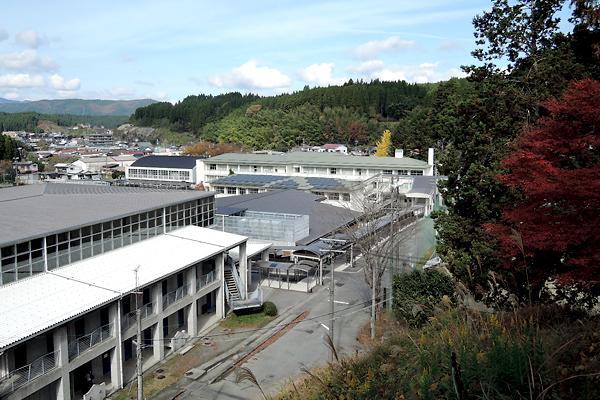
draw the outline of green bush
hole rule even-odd
[[[278,312],[276,305],[273,303],[268,301],[263,304],[263,310],[266,316],[276,316]]]
[[[433,315],[433,308],[442,300],[443,296],[451,297],[454,292],[454,285],[450,277],[435,270],[428,270],[424,271],[416,270],[410,273],[398,275],[394,277],[393,288],[393,305],[394,313],[397,318],[405,320],[409,325],[417,327],[423,324],[429,316]]]

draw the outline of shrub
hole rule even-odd
[[[263,304],[263,310],[266,316],[276,316],[278,312],[276,305],[273,303],[268,301]]]
[[[393,290],[393,306],[394,312],[397,318],[404,319],[409,325],[417,327],[424,323],[433,313],[433,308],[442,300],[443,296],[451,296],[454,292],[454,285],[450,277],[444,274],[434,270],[428,270],[424,271],[416,270],[410,273],[398,275],[394,277]]]

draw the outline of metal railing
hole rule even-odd
[[[82,353],[100,343],[105,341],[113,336],[113,324],[109,322],[109,324],[102,326],[87,334],[79,337],[72,342],[69,343],[69,359],[72,360],[77,357]]]
[[[164,295],[163,296],[163,310],[169,306],[180,300],[188,294],[189,288],[189,283],[179,287],[175,290]]]
[[[12,371],[5,377],[0,380],[0,396],[4,394],[12,392],[27,384],[33,380],[57,368],[58,364],[58,359],[60,355],[60,349],[40,357],[29,364]]]
[[[136,312],[135,310],[123,315],[121,323],[121,328],[123,332],[130,328],[136,324]],[[141,319],[143,320],[154,313],[154,304],[151,302],[141,306]]]
[[[215,271],[212,271],[208,273],[197,278],[197,286],[196,290],[198,291],[202,288],[214,282],[215,280]]]

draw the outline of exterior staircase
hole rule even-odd
[[[225,268],[224,274],[225,282],[227,288],[228,294],[228,300],[233,301],[237,301],[241,300],[240,292],[237,284],[232,272],[232,268]]]

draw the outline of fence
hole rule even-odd
[[[215,271],[212,271],[208,273],[197,278],[197,291],[215,281]]]
[[[112,337],[113,334],[112,323],[102,326],[87,334],[79,337],[74,341],[69,343],[69,359],[71,360],[77,357],[82,353],[96,345],[103,342],[108,339]]]
[[[0,380],[0,396],[8,392],[12,392],[39,377],[57,368],[60,351],[57,350],[40,357],[31,363],[12,371],[2,380]]]
[[[163,309],[165,309],[172,304],[180,300],[187,295],[189,287],[189,284],[187,284],[180,287],[179,287],[175,290],[164,295],[163,296]]]
[[[135,310],[124,315],[121,323],[121,327],[122,331],[125,331],[136,324],[136,312]],[[151,302],[141,306],[141,318],[142,320],[146,318],[154,313],[154,306]]]

